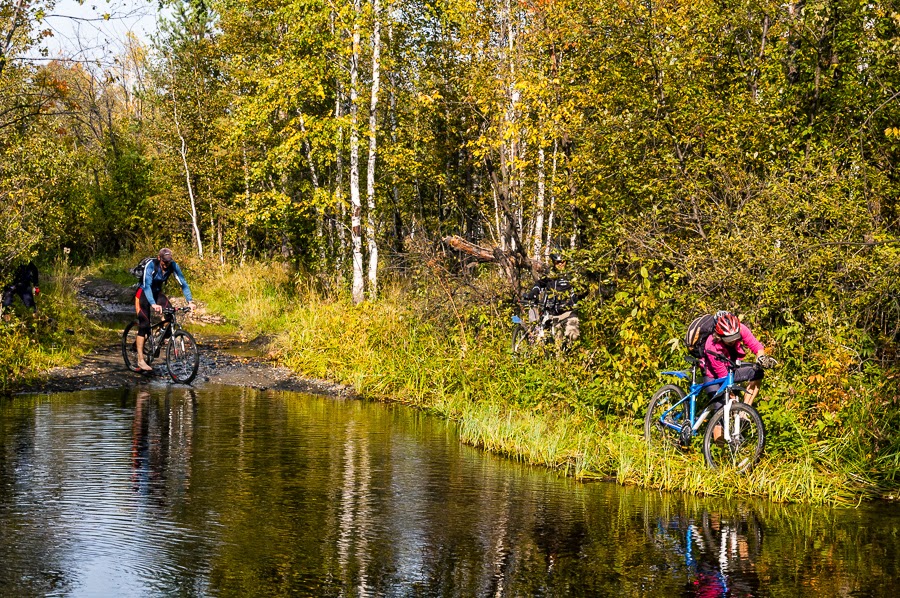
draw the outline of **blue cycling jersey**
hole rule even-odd
[[[155,295],[160,293],[163,285],[173,273],[181,287],[183,295],[188,302],[192,301],[192,294],[184,276],[177,263],[173,261],[164,272],[161,266],[159,259],[153,259],[146,265],[142,282],[141,287],[150,305],[156,305]]]

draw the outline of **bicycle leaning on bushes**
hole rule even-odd
[[[199,349],[193,336],[187,331],[183,329],[178,321],[178,314],[190,311],[189,307],[177,308],[163,308],[163,315],[170,315],[171,319],[166,318],[152,325],[150,331],[144,342],[143,351],[146,363],[152,365],[153,360],[159,357],[164,346],[167,371],[174,382],[188,384],[193,381],[197,374],[199,366]],[[136,340],[139,324],[135,319],[124,330],[122,336],[122,354],[126,367],[133,371],[141,371],[137,366],[138,361],[137,357]]]
[[[703,438],[702,449],[706,462],[711,468],[732,467],[740,471],[749,471],[761,457],[765,442],[765,432],[762,420],[756,409],[742,401],[746,388],[734,383],[734,371],[738,364],[723,355],[707,355],[726,364],[728,373],[725,377],[703,382],[703,376],[699,375],[699,360],[691,356],[684,357],[692,367],[686,371],[662,371],[663,375],[673,376],[690,384],[687,392],[678,384],[667,384],[656,391],[649,404],[644,425],[645,438],[649,446],[673,445],[686,450],[708,417],[709,419]],[[702,395],[710,395],[709,402],[700,413],[696,413],[697,402]]]

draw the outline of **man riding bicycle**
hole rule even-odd
[[[170,307],[169,297],[162,293],[162,285],[174,274],[181,287],[184,296],[190,308],[194,309],[191,291],[180,268],[173,258],[172,250],[164,248],[159,251],[157,258],[151,260],[146,263],[140,285],[135,294],[135,306],[139,323],[139,329],[136,337],[137,367],[144,371],[152,371],[152,367],[145,361],[143,351],[145,340],[150,331],[150,310],[160,315],[165,307]],[[168,320],[173,316],[167,315]]]

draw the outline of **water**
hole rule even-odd
[[[667,596],[892,596],[900,567],[900,511],[893,504],[836,510],[752,502],[726,502],[622,488],[611,484],[582,484],[460,445],[451,425],[401,406],[227,387],[162,387],[0,399],[0,596]]]

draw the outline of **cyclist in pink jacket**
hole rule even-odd
[[[734,371],[734,381],[741,384],[747,389],[743,401],[751,405],[758,394],[764,374],[763,369],[767,369],[775,364],[775,360],[766,354],[764,345],[755,337],[747,326],[741,323],[736,315],[723,311],[716,314],[715,332],[708,337],[705,346],[704,372],[708,379],[724,378],[727,374],[727,365],[714,357],[719,354],[741,364]],[[748,350],[757,356],[756,363],[739,363],[745,358]]]

